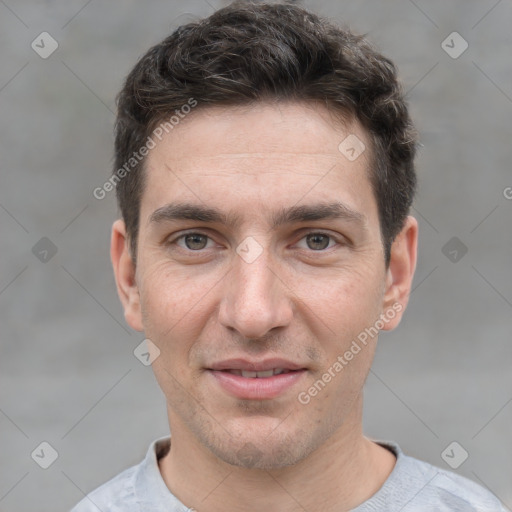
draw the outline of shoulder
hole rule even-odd
[[[70,512],[98,512],[98,510],[103,510],[111,512],[118,512],[129,509],[131,504],[136,504],[134,481],[135,475],[138,466],[132,466],[86,495]]]
[[[499,500],[489,491],[475,482],[458,474],[438,468],[434,468],[437,472],[432,481],[432,492],[428,492],[437,498],[441,504],[446,507],[446,510],[459,510],[481,512],[506,512]]]
[[[170,436],[155,439],[150,445],[143,460],[139,463],[130,467],[88,494],[73,508],[70,512],[119,512],[128,511],[133,512],[142,511],[147,512],[165,509],[170,511],[180,509],[180,503],[170,492],[160,474],[157,460],[167,453],[170,448]]]
[[[465,477],[404,454],[395,443],[385,443],[398,450],[398,460],[396,469],[393,473],[394,493],[403,507],[403,512],[417,512],[429,510],[435,510],[439,512],[459,511],[470,512],[505,512],[503,505],[491,492],[475,482]]]

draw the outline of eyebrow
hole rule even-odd
[[[312,221],[332,219],[339,219],[362,225],[366,224],[366,217],[362,214],[339,202],[321,203],[283,208],[272,213],[269,220],[272,229],[289,224]],[[170,203],[152,212],[148,224],[156,224],[168,221],[191,220],[206,223],[216,223],[226,225],[234,230],[241,224],[242,218],[239,214],[223,212],[216,208],[188,203]]]

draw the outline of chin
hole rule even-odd
[[[250,441],[248,441],[233,451],[227,450],[214,450],[214,454],[220,459],[229,464],[240,468],[264,470],[277,469],[296,464],[306,456],[298,446],[291,441],[287,443],[282,443],[278,446],[271,446],[268,442],[261,446]]]
[[[274,418],[257,418],[252,417],[237,425],[236,429],[229,428],[225,429],[231,432],[235,431],[239,434],[230,436],[226,431],[218,432],[218,435],[223,435],[224,439],[212,437],[203,440],[213,454],[219,459],[226,463],[240,468],[264,470],[277,469],[296,464],[308,456],[321,442],[316,442],[303,431],[297,428],[292,431],[285,430],[283,420]]]

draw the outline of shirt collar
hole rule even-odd
[[[168,453],[171,445],[171,436],[166,436],[157,439],[151,443],[144,459],[138,468],[134,476],[134,490],[137,503],[146,512],[161,512],[161,510],[168,510],[174,512],[191,512],[195,510],[187,507],[172,494],[162,477],[158,464],[158,459]],[[387,440],[373,440],[375,442],[391,451],[397,458],[395,466],[380,490],[367,501],[356,508],[353,512],[373,510],[372,506],[377,506],[387,501],[389,494],[394,487],[395,481],[400,478],[408,457],[405,456],[397,443]]]
[[[178,500],[170,491],[164,481],[160,472],[158,464],[158,459],[167,453],[170,448],[170,436],[166,436],[155,440],[150,444],[145,458],[139,466],[134,478],[134,489],[136,499],[142,510],[149,512],[160,512],[163,510],[168,510],[174,512],[187,512],[191,510]]]

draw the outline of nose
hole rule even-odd
[[[289,326],[293,316],[293,302],[290,300],[292,293],[283,278],[278,272],[278,267],[270,256],[269,252],[266,248],[254,261],[246,260],[242,256],[235,255],[232,271],[228,274],[222,293],[222,297],[219,310],[219,323],[230,330],[235,330],[242,336],[246,338],[262,338],[273,329]]]

